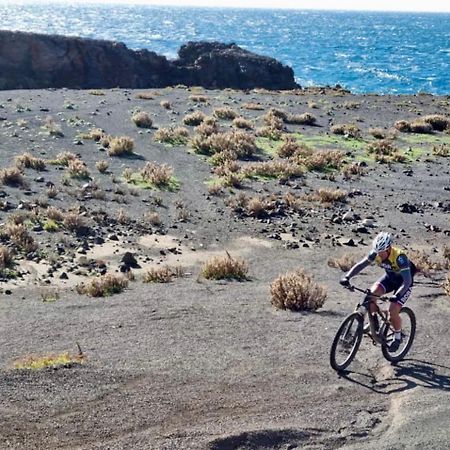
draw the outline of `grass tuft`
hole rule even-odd
[[[110,296],[114,294],[122,292],[128,285],[128,279],[122,275],[110,274],[107,274],[94,278],[84,283],[82,283],[76,286],[76,289],[79,294],[83,294],[87,295],[91,297],[103,297]]]
[[[247,276],[249,268],[246,261],[238,258],[232,258],[230,254],[227,251],[225,256],[220,256],[214,257],[205,263],[202,269],[201,273],[204,278],[216,280],[225,279],[235,279],[240,281],[244,281],[248,279]]]

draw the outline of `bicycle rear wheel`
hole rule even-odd
[[[384,337],[381,348],[383,356],[389,361],[395,363],[403,359],[407,354],[412,346],[416,331],[416,320],[414,312],[409,307],[403,307],[400,312],[400,314],[402,325],[402,343],[396,352],[390,352],[389,347],[394,339],[394,330],[392,326],[386,326],[384,333]]]
[[[352,362],[360,346],[363,334],[363,318],[359,313],[355,312],[348,316],[342,323],[337,332],[332,344],[330,354],[330,363],[333,369],[337,371],[343,371]]]

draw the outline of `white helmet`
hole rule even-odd
[[[385,232],[380,232],[375,238],[373,241],[372,248],[374,252],[378,253],[382,251],[384,251],[390,247],[392,243],[392,238],[390,234]]]

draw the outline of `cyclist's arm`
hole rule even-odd
[[[403,279],[403,283],[395,293],[394,295],[400,299],[406,291],[412,286],[413,281],[411,272],[410,265],[408,258],[404,255],[400,254],[397,259],[397,263],[400,269],[400,273]]]
[[[372,258],[372,254],[370,254],[357,263],[346,273],[345,278],[348,278],[349,280],[353,277],[358,274],[372,263],[375,258],[374,255]]]

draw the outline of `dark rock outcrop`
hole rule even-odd
[[[180,84],[189,86],[198,85],[208,88],[232,88],[245,89],[259,87],[270,89],[288,89],[297,88],[291,68],[283,65],[274,59],[249,52],[235,45],[210,42],[190,42],[180,48],[179,58],[173,61],[148,50],[132,51],[122,43],[73,37],[6,31],[0,31],[0,89],[75,88],[85,89],[118,87],[127,88],[156,88]]]

